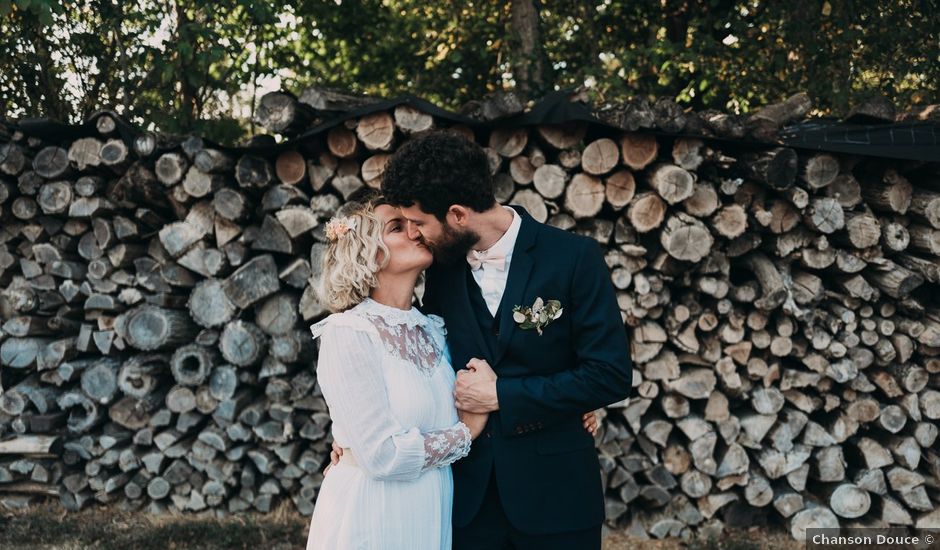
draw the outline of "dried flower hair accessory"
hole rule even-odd
[[[327,239],[334,242],[344,235],[350,230],[356,228],[356,219],[349,217],[335,217],[330,219],[326,226],[325,231]]]

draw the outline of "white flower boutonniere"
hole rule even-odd
[[[513,308],[513,320],[523,329],[530,329],[535,328],[540,336],[544,327],[561,317],[563,310],[561,303],[557,300],[553,300],[543,301],[542,297],[537,297],[531,307],[518,305]]]

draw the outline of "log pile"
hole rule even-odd
[[[301,514],[310,515],[328,456],[330,420],[315,375],[316,346],[306,328],[326,313],[313,290],[325,243],[324,224],[358,188],[379,186],[390,153],[414,135],[446,127],[485,146],[499,202],[521,204],[538,220],[588,236],[603,244],[635,362],[633,398],[605,409],[597,444],[607,495],[608,522],[645,537],[676,536],[762,522],[783,526],[799,539],[808,526],[937,526],[940,497],[940,212],[940,165],[800,151],[769,143],[777,129],[809,111],[804,95],[747,116],[685,112],[668,100],[631,102],[597,112],[618,131],[579,123],[534,127],[458,126],[405,105],[348,120],[312,139],[270,155],[215,149],[197,137],[150,136],[128,146],[116,136],[107,115],[98,120],[98,134],[68,143],[45,143],[15,131],[0,136],[0,305],[3,315],[0,339],[0,503],[7,494],[55,494],[73,511],[93,501],[152,511],[268,512],[279,500],[290,499]],[[264,98],[257,123],[288,138],[329,115],[368,104],[366,99],[310,89],[300,97],[277,93]],[[518,112],[522,105],[505,96],[472,105],[469,112],[485,119]],[[674,137],[645,130],[701,137]]]

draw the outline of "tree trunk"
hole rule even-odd
[[[546,84],[549,70],[542,43],[540,27],[540,16],[534,0],[512,0],[510,10],[511,41],[513,44],[512,69],[518,92],[525,98],[533,98],[542,95],[546,89]]]

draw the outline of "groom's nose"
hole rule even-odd
[[[409,239],[414,240],[418,240],[420,237],[420,232],[416,228],[415,224],[409,220],[407,223],[407,235]]]

